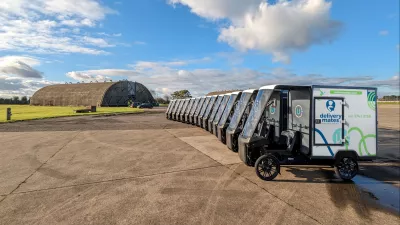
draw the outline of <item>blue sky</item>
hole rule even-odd
[[[5,0],[0,6],[0,96],[31,95],[39,88],[51,84],[69,82],[84,82],[127,79],[141,82],[160,95],[168,94],[176,90],[188,89],[195,95],[201,95],[214,90],[253,88],[272,83],[350,85],[377,86],[381,94],[399,94],[399,0],[374,1],[348,0],[327,1],[321,0],[266,1],[262,0],[137,0],[133,1],[123,0],[113,1],[81,0],[78,4],[71,0]]]

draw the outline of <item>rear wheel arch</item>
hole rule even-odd
[[[336,162],[341,160],[341,159],[346,157],[353,158],[358,161],[359,157],[356,151],[354,150],[340,150],[335,154],[334,159],[335,159],[334,161]]]

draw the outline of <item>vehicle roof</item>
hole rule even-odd
[[[248,93],[253,93],[256,89],[249,89],[247,90],[242,91]]]
[[[326,85],[291,85],[279,84],[276,84],[272,85],[268,85],[260,87],[259,89],[271,89],[288,88],[292,87],[294,88],[298,87],[299,88],[333,88],[352,89],[377,89],[376,87],[372,87],[354,86],[344,86]]]

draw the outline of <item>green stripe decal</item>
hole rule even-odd
[[[368,101],[368,105],[371,110],[375,111],[376,105],[376,93],[374,92],[369,92],[367,96]]]
[[[362,91],[346,90],[330,90],[330,94],[335,94],[350,95],[362,95]]]
[[[358,145],[358,147],[359,155],[362,156],[363,154],[362,147],[364,147],[364,149],[367,155],[370,156],[375,156],[375,154],[373,154],[369,153],[367,146],[366,139],[369,138],[376,138],[376,135],[372,134],[370,134],[364,135],[360,128],[356,127],[353,127],[349,129],[348,134],[349,136],[352,131],[357,131],[360,135],[361,139]],[[346,141],[345,148],[346,146],[346,150],[348,150],[349,145]]]

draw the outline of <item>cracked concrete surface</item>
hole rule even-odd
[[[253,169],[241,163],[237,155],[229,150],[212,135],[197,127],[166,120],[163,114],[149,114],[145,115],[129,115],[110,117],[52,119],[46,126],[46,120],[15,124],[0,124],[0,130],[12,132],[0,132],[0,224],[267,224],[400,224],[399,215],[380,207],[370,195],[354,184],[338,182],[335,177],[331,168],[321,167],[285,167],[274,182],[264,182],[257,178]],[[141,128],[150,125],[145,129]]]

